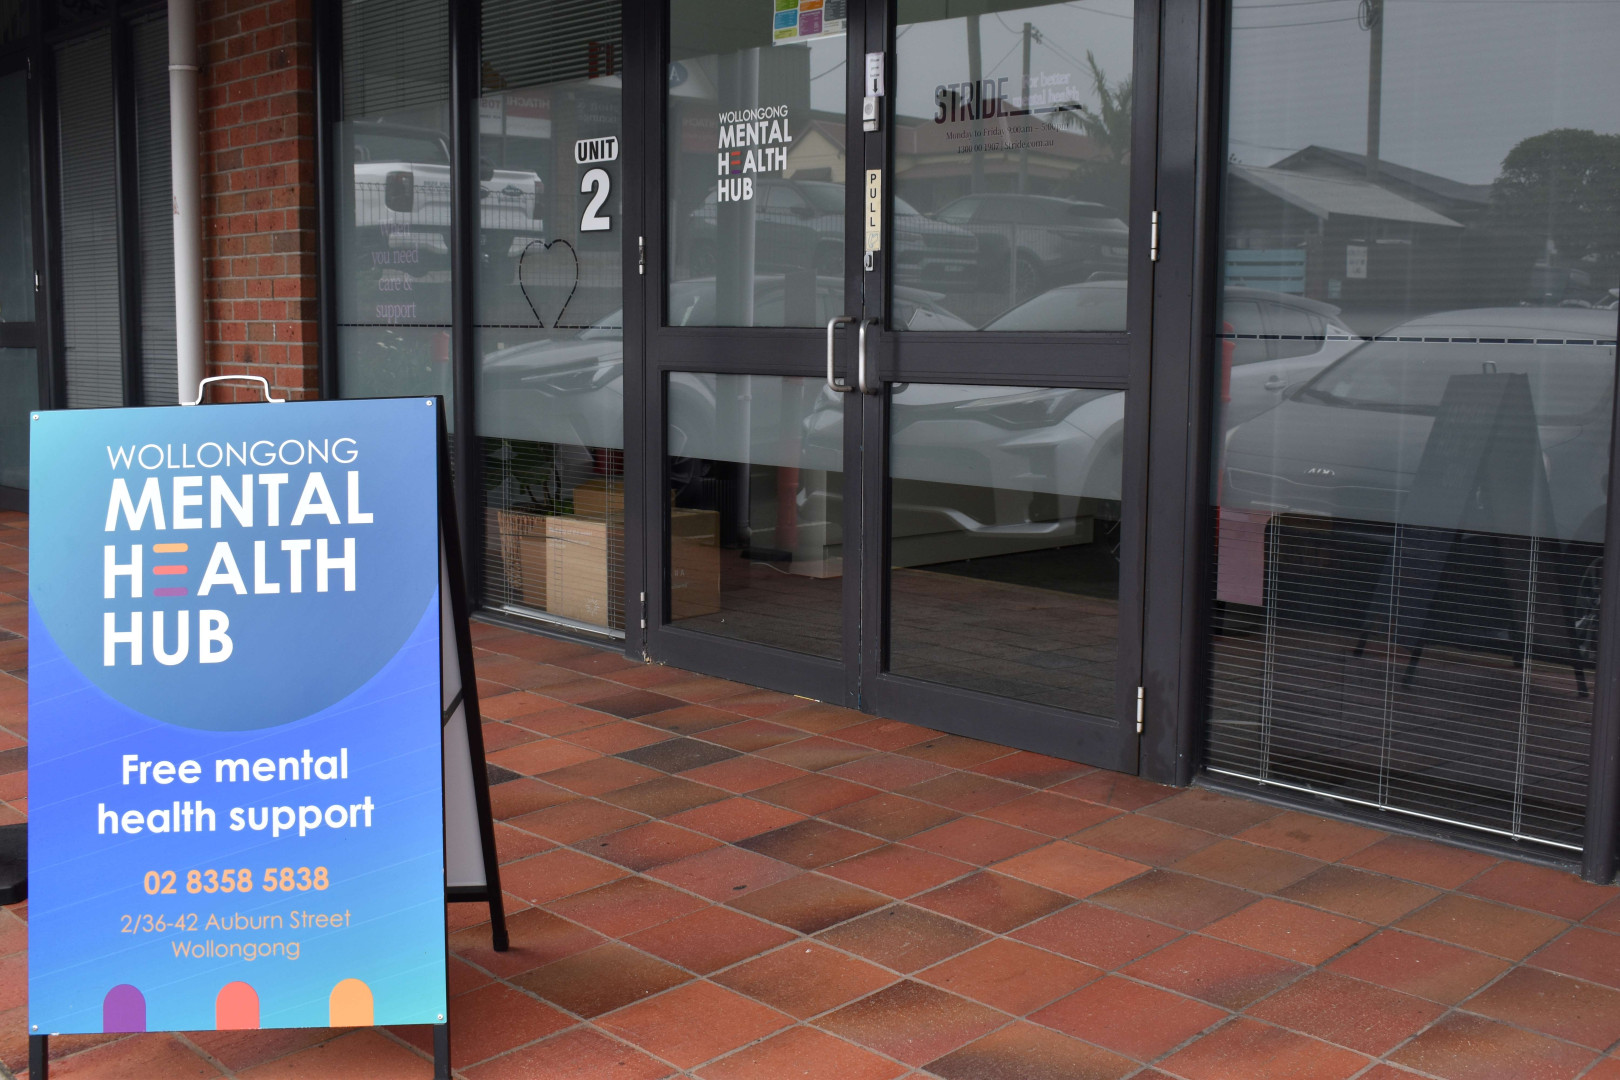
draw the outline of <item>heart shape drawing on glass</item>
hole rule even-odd
[[[518,285],[540,327],[549,328],[536,303],[537,295],[543,304],[546,298],[566,292],[549,329],[579,329],[564,326],[562,320],[577,288],[580,275],[580,262],[574,247],[567,239],[558,238],[549,241],[531,240],[518,258]],[[567,250],[568,259],[550,254],[556,246]]]

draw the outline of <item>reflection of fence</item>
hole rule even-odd
[[[1269,521],[1262,550],[1264,587],[1257,606],[1218,603],[1213,639],[1208,763],[1215,772],[1309,790],[1369,805],[1575,849],[1582,842],[1591,713],[1584,677],[1592,665],[1601,577],[1601,544],[1516,536],[1282,515]]]
[[[1225,253],[1225,285],[1229,287],[1246,287],[1299,295],[1304,295],[1306,278],[1306,252],[1302,249],[1256,250],[1228,249]]]

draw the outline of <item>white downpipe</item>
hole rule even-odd
[[[195,0],[167,0],[168,27],[172,198],[178,377],[178,402],[188,403],[195,399],[204,373],[204,319],[201,222],[198,80]]]

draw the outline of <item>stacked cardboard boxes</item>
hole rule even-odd
[[[512,602],[545,611],[547,603],[548,553],[547,538],[548,517],[512,510],[494,510],[495,533],[499,540],[502,566]]]

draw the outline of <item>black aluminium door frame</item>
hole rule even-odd
[[[1149,365],[1152,346],[1159,37],[1159,0],[1139,0],[1135,5],[1129,259],[1127,274],[1127,330],[1123,333],[892,332],[888,324],[891,264],[882,257],[868,274],[866,316],[875,319],[868,347],[878,375],[879,391],[865,397],[862,472],[862,577],[874,586],[863,591],[861,618],[866,630],[861,638],[861,700],[867,710],[949,731],[1135,774],[1139,764],[1137,724],[1142,661],[1144,542],[1146,530]],[[888,456],[889,384],[896,382],[991,384],[1126,390],[1125,442],[1120,549],[1118,659],[1114,716],[1100,717],[899,676],[886,671],[889,616]],[[864,167],[882,169],[885,204],[883,250],[892,251],[894,149],[893,86],[906,75],[898,69],[894,4],[874,4],[867,12],[867,40],[882,43],[890,91],[880,132],[863,134]]]
[[[645,656],[744,682],[768,682],[785,691],[925,722],[929,726],[1135,772],[1139,763],[1136,725],[1141,678],[1149,356],[1151,351],[1153,267],[1150,251],[1155,213],[1159,0],[1142,0],[1136,6],[1128,332],[1016,334],[885,332],[889,270],[880,258],[873,271],[864,271],[859,234],[866,167],[892,175],[889,115],[876,134],[863,133],[855,104],[863,96],[863,56],[869,49],[889,56],[887,76],[894,79],[892,2],[852,3],[847,37],[845,315],[873,321],[867,346],[883,382],[898,381],[1127,389],[1127,443],[1122,531],[1120,656],[1114,717],[1095,717],[891,675],[883,672],[886,605],[886,393],[847,395],[845,419],[845,528],[857,539],[858,566],[846,565],[843,583],[844,663],[701,634],[667,624],[664,422],[668,373],[686,371],[821,377],[825,369],[825,333],[822,329],[674,328],[665,325],[666,209],[663,180],[670,133],[665,129],[665,79],[649,80],[643,150],[649,168],[645,206],[644,355],[639,396],[644,484],[639,509],[646,590],[627,597],[629,607],[641,604]],[[641,55],[651,71],[667,71],[667,11],[661,4],[658,18],[645,20]],[[853,332],[849,327],[840,346],[840,375],[853,376]],[[884,201],[892,206],[893,185],[885,182]],[[851,526],[847,509],[858,508],[859,522]],[[984,362],[989,354],[999,358],[993,371]]]

